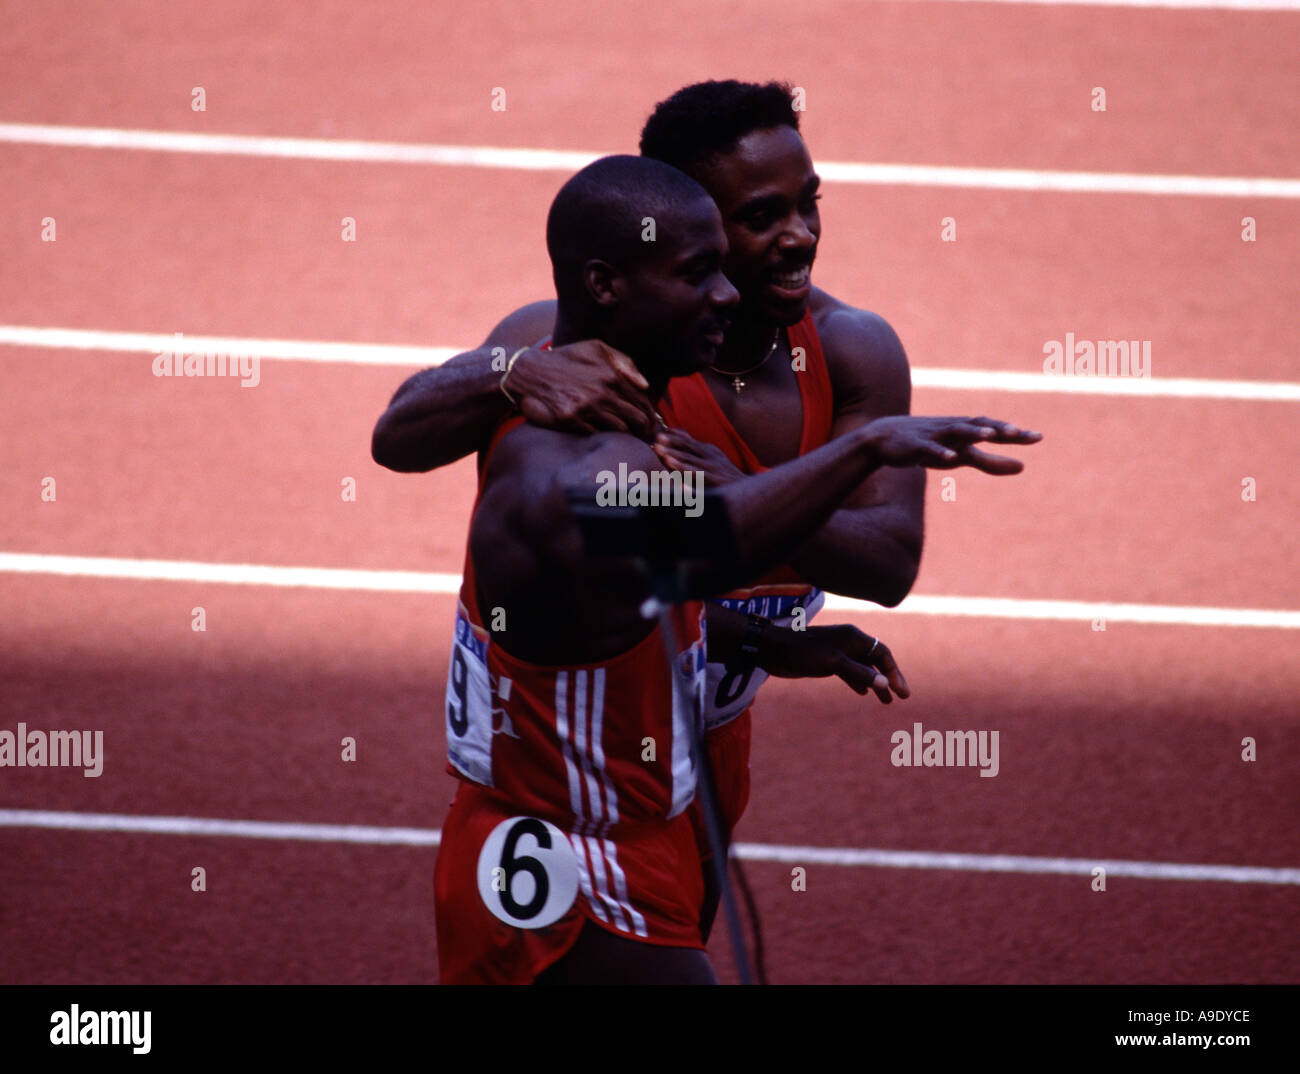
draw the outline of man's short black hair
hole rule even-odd
[[[547,221],[546,240],[558,293],[563,297],[578,286],[583,267],[590,259],[601,259],[623,269],[652,252],[654,246],[642,240],[646,217],[654,218],[661,228],[674,210],[710,197],[703,187],[678,169],[657,160],[627,155],[605,156],[582,169],[566,182],[552,202]]]
[[[774,81],[763,84],[727,80],[702,82],[684,87],[657,105],[643,128],[640,143],[641,156],[660,160],[687,171],[731,150],[740,139],[754,131],[784,126],[799,130],[798,112],[794,111],[791,85]]]

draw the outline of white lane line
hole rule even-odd
[[[10,123],[0,123],[0,142],[47,145],[74,148],[91,148],[356,162],[459,166],[566,172],[578,170],[604,154],[588,151],[567,151],[439,144],[381,142],[307,137],[288,137]]]
[[[958,390],[971,390],[1016,393],[1056,393],[1122,396],[1144,398],[1200,398],[1204,399],[1300,402],[1300,383],[1198,378],[1137,378],[1066,376],[1030,373],[933,368],[916,368],[912,370],[913,387]]]
[[[1300,0],[930,0],[930,2],[951,3],[966,2],[1016,4],[1040,6],[1089,6],[1240,11],[1263,12],[1300,12]]]
[[[0,122],[0,142],[68,147],[249,156],[280,158],[526,170],[569,173],[604,155],[600,152],[328,139],[80,127]],[[1197,176],[822,161],[817,164],[818,172],[826,182],[1064,192],[1269,198],[1300,198],[1300,179],[1271,177]]]
[[[1008,872],[1090,876],[1097,867],[1105,868],[1107,875],[1160,880],[1211,881],[1300,885],[1300,868],[1283,868],[1167,863],[1122,860],[1062,858],[841,848],[824,848],[759,844],[735,844],[737,856],[747,860],[791,863],[987,872]]]
[[[0,573],[51,575],[142,581],[192,582],[427,594],[458,594],[461,577],[454,573],[297,567],[0,552]],[[1202,626],[1227,626],[1278,629],[1300,629],[1300,611],[1001,598],[911,595],[895,608],[887,610],[871,603],[828,594],[826,609],[880,618],[902,614],[965,616],[1027,620],[1093,621]]]
[[[457,594],[460,587],[460,575],[429,572],[290,567],[164,560],[109,558],[0,552],[0,573],[45,574],[143,581],[187,582],[426,594]]]
[[[166,816],[144,816],[13,809],[0,809],[0,827],[33,828],[204,836],[219,836],[300,841],[338,842],[377,845],[437,846],[440,842],[440,831],[428,829],[237,820]]]
[[[239,354],[277,360],[298,360],[421,368],[440,365],[466,348],[249,338],[181,334],[147,333],[10,325],[0,325],[0,346],[158,354],[166,352]],[[1300,383],[1200,378],[1144,378],[1055,376],[1046,374],[935,368],[912,368],[913,387],[1017,393],[1053,393],[1288,402],[1300,401]]]
[[[1101,172],[1091,172],[946,166],[825,162],[816,165],[817,172],[825,181],[859,185],[886,185],[966,188],[1071,193],[1205,196],[1218,197],[1295,199],[1300,196],[1300,180],[1285,178],[1224,177]]]
[[[1149,624],[1287,629],[1300,629],[1300,612],[1294,611],[1193,606],[1181,606],[1052,600],[919,595],[909,596],[897,608],[887,610],[866,602],[827,594],[826,610],[880,616],[899,612],[925,615],[1089,622],[1093,620]]]
[[[1063,858],[739,843],[733,849],[742,860],[856,867],[879,867],[1090,876],[1100,866],[1110,875],[1146,879],[1300,885],[1300,869],[1222,865],[1205,865],[1119,860]],[[438,846],[441,832],[435,829],[254,821],[170,816],[143,816],[16,809],[0,809],[0,827],[270,839],[276,840],[333,842],[372,845]]]
[[[183,350],[185,354],[204,352],[247,355],[267,359],[301,360],[322,362],[424,367],[441,364],[462,351],[445,347],[438,348],[401,345],[249,338],[169,333],[148,333],[11,325],[0,325],[0,345],[24,347],[158,354]]]

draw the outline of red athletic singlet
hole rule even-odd
[[[668,425],[682,429],[698,440],[718,446],[745,474],[757,474],[766,470],[720,408],[702,373],[671,380],[660,411]],[[832,385],[811,312],[807,312],[801,321],[787,329],[791,351],[802,347],[807,368],[795,372],[804,412],[798,454],[804,455],[829,442],[834,414]],[[790,567],[779,567],[765,574],[753,584],[720,597],[715,602],[745,614],[756,614],[788,627],[795,607],[804,607],[804,621],[810,620],[824,604],[823,591],[804,582]],[[740,675],[728,674],[722,664],[709,664],[705,698],[704,723],[710,729],[722,726],[746,711],[768,675],[760,669]]]
[[[660,626],[623,653],[599,662],[543,667],[512,656],[487,628],[479,611],[472,556],[467,552],[446,694],[446,731],[450,771],[463,781],[445,824],[434,880],[441,974],[444,983],[525,983],[569,950],[586,920],[633,941],[698,948],[702,880],[691,819],[685,812],[695,792],[695,771],[689,751],[704,678],[704,610],[694,601],[672,609],[678,649],[670,667]],[[515,417],[501,426],[484,454],[480,474],[493,448],[523,420]]]

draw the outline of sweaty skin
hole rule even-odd
[[[559,665],[599,662],[631,648],[653,628],[640,612],[648,580],[634,562],[588,556],[568,498],[571,489],[593,490],[605,472],[660,470],[663,462],[649,445],[628,433],[572,434],[524,423],[506,431],[488,456],[469,536],[479,607],[502,607],[511,626],[496,643],[516,657],[536,664]],[[1029,443],[1036,437],[991,419],[896,417],[865,424],[802,456],[759,474],[727,482],[717,493],[735,536],[736,554],[726,560],[682,565],[688,593],[700,598],[727,591],[781,561],[828,518],[840,501],[882,466],[977,467],[998,475],[1020,472],[1020,461],[983,455],[975,442]],[[598,334],[610,345],[634,353],[652,404],[664,393],[671,377],[689,375],[716,361],[725,327],[740,297],[721,271],[728,245],[717,208],[701,191],[696,199],[664,216],[662,240],[623,269],[594,258],[583,263],[581,297],[560,308],[555,335],[559,345]]]
[[[793,324],[810,309],[825,355],[835,400],[832,437],[838,437],[879,417],[910,413],[910,374],[901,342],[882,317],[851,307],[811,285],[802,298],[776,288],[771,276],[812,263],[820,236],[816,175],[801,136],[788,126],[752,132],[698,177],[719,206],[729,245],[725,271],[742,296],[716,361],[718,369],[747,369],[764,356],[779,325]],[[546,300],[520,308],[495,327],[482,347],[417,375],[404,384],[377,425],[371,448],[378,463],[405,472],[429,470],[478,450],[511,408],[500,388],[500,358],[535,343],[552,332],[556,303]],[[924,471],[885,467],[868,476],[812,536],[791,552],[789,561],[807,581],[829,591],[895,606],[916,580],[923,537]],[[654,435],[652,412],[632,378],[611,366],[609,349],[588,340],[551,352],[528,349],[517,359],[506,384],[514,398],[537,399],[543,422],[577,431],[608,429],[631,432],[648,442]],[[703,374],[720,407],[765,466],[796,457],[802,411],[792,359],[783,334],[774,354],[745,378],[746,388],[737,395],[728,377]],[[661,444],[661,456],[670,465],[692,450],[679,438]],[[735,477],[723,468],[710,475],[717,484]]]
[[[658,468],[658,458],[649,446],[627,434],[605,433],[582,437],[524,424],[506,433],[492,453],[470,531],[470,549],[475,562],[492,565],[478,574],[479,606],[505,608],[510,628],[497,642],[514,656],[538,664],[596,663],[630,648],[654,627],[638,610],[648,591],[646,578],[635,564],[623,559],[592,560],[586,553],[576,519],[568,505],[569,488],[591,489],[601,470]],[[1013,474],[1024,468],[1018,460],[986,456],[973,446],[978,440],[1031,444],[1037,436],[986,418],[899,418],[873,422],[793,461],[730,483],[718,492],[737,540],[738,556],[727,561],[694,563],[685,573],[688,593],[698,598],[724,592],[782,561],[791,548],[829,516],[840,500],[883,464],[945,468],[973,465],[992,473]]]
[[[650,586],[639,561],[589,555],[571,501],[575,489],[592,494],[606,472],[656,471],[665,464],[650,444],[628,432],[574,433],[514,421],[498,428],[490,450],[480,455],[481,489],[470,526],[467,607],[507,613],[482,653],[480,710],[489,742],[497,729],[490,725],[491,663],[509,659],[554,668],[555,701],[535,700],[529,708],[555,748],[563,748],[568,669],[595,666],[597,695],[603,664],[628,657],[626,690],[657,678],[658,659],[642,659],[635,649],[656,628],[641,613]],[[559,298],[553,341],[560,347],[597,338],[633,359],[652,407],[673,376],[686,376],[717,362],[740,295],[721,270],[729,247],[718,207],[703,189],[663,163],[613,156],[591,164],[560,189],[547,220],[547,241]],[[735,544],[706,561],[673,561],[686,594],[697,599],[728,590],[787,559],[797,544],[822,526],[840,501],[883,467],[976,467],[995,474],[1019,473],[1021,462],[980,453],[977,442],[1031,443],[1037,436],[988,419],[892,416],[855,428],[810,453],[753,476],[723,481],[710,510],[725,510]],[[852,627],[798,632],[798,642],[759,646],[757,655],[777,674],[839,676],[858,690],[906,690],[893,664],[873,656],[877,644]],[[662,935],[693,949],[711,917],[707,894],[687,867],[701,851],[697,820],[683,810],[689,785],[672,780],[673,829],[663,828],[664,846],[646,848],[664,867],[646,867],[646,884],[681,883]],[[607,945],[587,926],[547,979],[714,980],[703,951],[682,955],[648,939],[639,951]],[[455,915],[473,847],[445,840],[434,885],[441,906]],[[490,960],[500,928],[481,944],[440,914],[440,951],[451,950],[453,933],[465,936],[464,949],[450,961],[453,968]],[[659,237],[654,244],[631,241],[628,223],[637,217],[629,201],[655,197]],[[580,820],[583,813],[572,754],[564,753],[570,786],[556,779],[546,796]],[[606,728],[637,713],[631,704],[591,718],[592,759],[598,768]],[[453,834],[469,810],[497,824],[486,798],[457,796],[446,826]],[[739,634],[734,621],[709,643],[709,655],[727,659]],[[807,273],[788,271],[788,256],[776,290],[794,290]],[[518,974],[518,950],[503,954],[502,973]],[[506,798],[527,798],[526,777],[511,790],[499,783]],[[497,785],[490,766],[483,780],[463,767],[452,761],[470,779]],[[574,706],[583,709],[584,679],[575,682]],[[521,696],[531,675],[512,672]],[[763,297],[788,306],[794,299],[779,293]],[[449,734],[458,734],[453,705],[448,714]],[[586,732],[578,730],[571,743],[581,750]],[[681,718],[674,685],[673,723]],[[480,894],[484,893],[481,851],[478,858]],[[607,859],[618,870],[612,844]],[[452,883],[453,862],[462,879]]]

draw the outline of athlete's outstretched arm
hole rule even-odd
[[[554,300],[525,305],[497,325],[480,348],[457,355],[445,364],[416,373],[400,387],[376,425],[372,437],[372,456],[377,463],[398,472],[426,472],[480,450],[495,428],[513,410],[512,398],[529,420],[541,426],[575,432],[602,430],[626,431],[648,439],[654,426],[653,410],[643,393],[646,383],[628,357],[598,341],[584,341],[547,351],[531,346],[550,333],[554,322]],[[522,348],[510,369],[502,391],[506,363]]]
[[[735,587],[753,578],[758,572],[788,560],[789,556],[830,518],[843,501],[868,478],[884,467],[921,467],[949,469],[967,465],[995,475],[1020,473],[1024,464],[1015,459],[988,455],[974,446],[979,441],[1032,444],[1041,436],[992,419],[959,417],[940,418],[899,416],[879,419],[852,430],[807,455],[719,489],[740,546],[740,560],[735,564],[717,565],[708,578],[712,593]]]
[[[718,490],[736,539],[738,554],[732,561],[688,565],[686,581],[691,595],[706,597],[730,590],[782,561],[828,519],[841,501],[881,466],[922,466],[947,469],[968,465],[992,474],[1015,474],[1024,468],[1017,459],[987,455],[974,446],[979,441],[1028,444],[1036,442],[1039,436],[990,419],[911,417],[884,418],[849,432],[813,452],[758,475],[737,480]],[[580,552],[557,519],[563,518],[570,488],[590,488],[600,482],[600,472],[616,472],[620,465],[648,471],[658,468],[658,457],[644,444],[613,436],[601,439],[580,460],[556,470],[530,512],[536,537],[554,555],[567,558],[566,569],[582,570]]]
[[[789,562],[806,581],[833,592],[894,607],[906,596],[918,572],[923,539],[925,470],[884,466],[872,473],[844,500],[823,526],[793,553]],[[903,347],[887,323],[875,315],[843,306],[827,319],[821,338],[831,374],[837,408],[831,434],[832,441],[881,417],[910,413],[910,375]],[[660,436],[655,450],[674,469],[703,469],[713,485],[725,485],[744,477],[717,447],[699,442],[680,430],[671,430]]]
[[[790,559],[791,566],[811,582],[826,590],[892,607],[902,602],[918,575],[924,535],[925,470],[918,468],[902,469],[885,467],[870,476]],[[911,399],[910,370],[903,346],[891,327],[877,315],[846,307],[827,318],[822,342],[831,372],[836,408],[830,437],[842,436],[881,417],[910,414]]]

